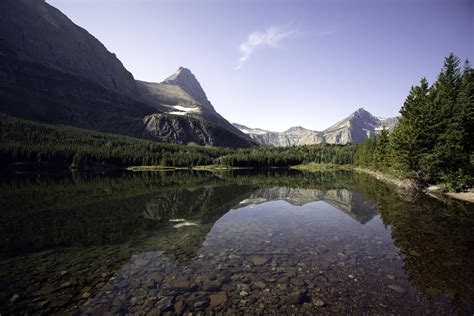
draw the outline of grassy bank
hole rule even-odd
[[[314,172],[315,171],[322,171],[341,170],[353,170],[355,166],[347,164],[342,165],[336,164],[324,164],[314,163],[310,163],[308,164],[302,164],[294,166],[291,166],[290,169],[294,169],[297,170]]]
[[[126,168],[126,170],[139,172],[142,171],[163,171],[172,170],[185,169],[189,169],[185,167],[161,166],[162,165],[153,165],[151,166],[131,166]]]
[[[140,171],[156,171],[179,170],[187,170],[210,171],[221,171],[241,169],[251,169],[253,168],[248,168],[234,167],[216,164],[211,165],[204,165],[188,167],[183,167],[163,166],[159,165],[145,166],[131,166],[126,168],[126,170],[139,172]]]
[[[248,168],[240,167],[235,167],[223,165],[215,164],[213,165],[204,165],[191,167],[192,170],[214,171],[236,170],[241,169],[252,169],[254,168],[246,167]]]

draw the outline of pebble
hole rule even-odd
[[[206,301],[199,301],[193,304],[194,308],[198,309],[202,309],[208,306],[208,302]]]
[[[387,287],[399,293],[404,293],[405,291],[404,289],[399,286],[395,285],[390,285]]]
[[[181,314],[182,314],[185,308],[185,304],[183,300],[178,300],[174,305],[173,307],[176,314],[180,315]]]
[[[267,259],[266,258],[262,256],[256,255],[257,256],[252,256],[250,259],[251,261],[254,265],[259,266],[264,265],[267,261]]]
[[[222,291],[215,294],[210,295],[210,307],[213,308],[226,302],[227,302],[227,293],[224,291]]]
[[[47,295],[53,292],[54,292],[54,288],[50,286],[45,287],[41,288],[38,292],[39,295]]]
[[[303,294],[299,292],[294,292],[296,293],[292,293],[286,297],[286,301],[290,304],[296,305],[299,304],[303,303],[304,299],[304,295]]]
[[[10,299],[10,302],[13,303],[20,297],[18,294],[14,294]]]
[[[313,298],[312,303],[317,307],[323,307],[327,305],[328,304],[321,299],[319,298]]]

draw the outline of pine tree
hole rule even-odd
[[[458,102],[458,96],[461,89],[461,77],[460,60],[451,53],[446,59],[442,70],[436,82],[430,91],[432,98],[432,105],[435,115],[432,127],[433,131],[436,136],[435,143],[432,152],[424,157],[422,167],[430,176],[430,180],[435,181],[441,180],[451,173],[455,172],[465,164],[464,139],[464,111],[460,102]]]
[[[397,127],[392,134],[391,139],[391,146],[393,150],[393,163],[395,168],[415,177],[422,177],[415,174],[420,168],[420,162],[423,155],[427,153],[434,144],[430,136],[431,131],[432,115],[430,115],[430,102],[428,94],[428,83],[425,77],[420,81],[420,86],[413,86],[403,106],[400,111],[401,116],[398,123]]]
[[[469,61],[466,60],[465,64],[460,88],[458,101],[462,109],[463,124],[464,128],[464,136],[465,150],[467,154],[472,154],[474,150],[474,70],[470,66]]]
[[[384,170],[390,166],[390,152],[389,135],[387,129],[383,128],[382,132],[377,137],[375,143],[374,160],[374,164],[377,169]]]

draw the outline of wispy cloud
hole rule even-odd
[[[241,68],[248,59],[252,56],[256,49],[263,47],[268,47],[272,48],[277,47],[280,42],[286,39],[293,37],[297,32],[293,29],[285,29],[278,27],[270,27],[263,31],[256,31],[249,34],[248,39],[240,45],[240,51],[241,55],[239,59],[239,62],[235,69],[237,70]]]

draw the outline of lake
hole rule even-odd
[[[340,171],[308,173],[283,169],[262,171],[243,170],[220,173],[181,171],[146,173],[82,174],[4,174],[0,183],[0,288],[1,314],[125,314],[223,312],[231,313],[326,314],[356,313],[383,314],[473,314],[474,307],[474,207],[469,204],[404,193],[371,177],[349,171]]]

